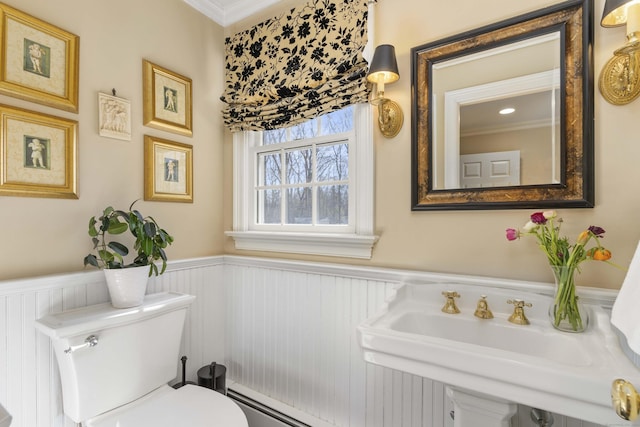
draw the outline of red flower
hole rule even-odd
[[[547,218],[544,216],[543,212],[536,212],[531,215],[531,221],[536,224],[544,224],[547,222]]]
[[[603,228],[596,226],[590,226],[588,229],[593,235],[599,238],[602,238],[605,231]]]

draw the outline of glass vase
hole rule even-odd
[[[554,299],[549,308],[549,316],[553,327],[561,331],[578,333],[586,330],[588,326],[589,320],[588,312],[580,302],[576,294],[575,281],[576,267],[564,266],[551,266],[554,275],[555,283],[555,290]]]

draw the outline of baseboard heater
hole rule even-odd
[[[314,427],[299,421],[283,413],[273,409],[257,401],[239,393],[229,388],[227,392],[227,396],[238,403],[241,407],[244,406],[258,413],[264,417],[268,417],[271,421],[269,425],[296,427]]]

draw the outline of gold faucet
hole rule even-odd
[[[617,379],[612,382],[611,393],[613,407],[618,416],[623,419],[633,421],[637,419],[640,412],[640,396],[632,384],[624,379]]]
[[[476,311],[475,309],[474,315],[479,318],[484,319],[491,319],[494,317],[491,311],[488,306],[488,304],[486,300],[486,295],[482,295],[480,300],[478,301]]]
[[[509,299],[506,303],[514,305],[514,311],[512,315],[508,319],[508,321],[515,324],[524,325],[529,325],[530,323],[526,316],[524,311],[524,307],[532,307],[532,303],[526,303],[525,301],[517,299],[513,300]]]
[[[443,312],[451,314],[456,314],[461,312],[456,305],[454,298],[458,298],[461,296],[457,292],[453,291],[442,291],[442,295],[446,297],[446,301],[445,304],[441,310]]]

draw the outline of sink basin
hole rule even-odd
[[[589,366],[592,362],[589,349],[584,347],[584,342],[574,335],[559,334],[536,325],[525,327],[500,321],[480,319],[473,316],[461,316],[442,313],[408,312],[402,314],[390,323],[390,330],[445,340],[454,340],[458,342],[486,348],[477,351],[489,351],[493,349],[518,353],[527,357],[535,357],[564,364],[578,366]]]
[[[597,305],[586,305],[590,318],[588,331],[576,334],[557,331],[550,323],[547,312],[551,301],[550,288],[529,286],[493,287],[473,284],[452,282],[411,284],[402,285],[381,311],[358,326],[358,334],[364,357],[368,362],[436,380],[451,386],[605,425],[640,425],[621,420],[612,409],[610,391],[612,380],[622,378],[640,385],[640,370],[633,365],[621,349],[616,333],[611,327],[608,311]],[[507,321],[513,310],[513,305],[506,304],[509,299],[521,299],[533,306],[524,310],[531,325],[517,325]],[[442,291],[457,291],[461,297],[455,301],[461,312],[457,314],[448,314],[441,311],[445,301]],[[476,302],[485,294],[494,319],[480,319],[474,316]]]

